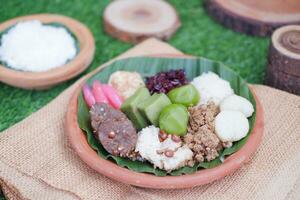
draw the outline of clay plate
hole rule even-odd
[[[135,172],[119,166],[111,161],[100,158],[97,154],[89,145],[86,139],[85,134],[79,127],[77,121],[77,99],[82,87],[82,83],[75,91],[70,100],[66,116],[66,122],[65,127],[67,136],[74,150],[83,161],[94,170],[110,178],[123,183],[146,188],[169,189],[189,188],[209,183],[222,178],[240,168],[243,164],[247,162],[257,149],[262,139],[264,126],[263,109],[261,104],[252,88],[251,90],[256,102],[256,120],[252,131],[246,144],[238,151],[225,159],[224,163],[212,169],[202,169],[193,174],[188,175],[159,177],[151,174],[141,173]],[[184,57],[179,55],[177,56],[171,55],[165,56],[163,57]]]
[[[14,70],[4,66],[0,64],[0,81],[13,86],[22,88],[27,89],[45,89],[51,87],[67,80],[79,74],[85,70],[93,60],[95,48],[94,40],[93,36],[86,26],[79,22],[71,18],[65,16],[48,14],[40,14],[34,15],[20,17],[12,19],[0,24],[0,32],[2,32],[8,28],[12,26],[18,22],[28,20],[38,20],[44,23],[59,23],[65,26],[75,35],[77,40],[79,44],[79,51],[74,59],[62,66],[43,72],[26,72]]]

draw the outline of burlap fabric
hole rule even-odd
[[[24,120],[0,134],[0,183],[8,199],[35,199],[40,200],[45,199],[62,200],[77,199],[130,199],[134,200],[141,199],[221,199],[225,200],[240,199],[300,199],[300,97],[267,87],[255,85],[254,89],[261,101],[265,111],[265,131],[262,145],[251,160],[239,170],[223,179],[210,184],[191,189],[177,190],[158,190],[138,188],[113,181],[95,172],[83,163],[72,150],[69,145],[64,130],[64,119],[67,106],[70,97],[79,80],[50,103]],[[120,57],[125,57],[137,55],[164,53],[180,53],[176,50],[164,43],[151,39],[135,47]]]

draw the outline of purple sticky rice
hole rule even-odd
[[[186,79],[186,75],[184,69],[180,69],[176,70],[173,70],[162,72],[150,77],[146,77],[146,85],[149,90],[151,94],[156,93],[167,93],[174,88],[180,87],[180,86],[188,84],[188,80]]]

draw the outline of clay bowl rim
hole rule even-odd
[[[146,188],[163,189],[178,189],[189,188],[210,183],[214,181],[222,178],[238,169],[251,158],[259,146],[262,140],[264,125],[263,108],[258,98],[251,87],[250,88],[256,102],[256,120],[252,131],[245,145],[240,150],[226,158],[223,164],[211,169],[203,169],[189,175],[159,177],[151,174],[141,173],[135,172],[119,166],[111,161],[99,157],[95,151],[89,146],[84,133],[79,127],[77,121],[77,98],[85,81],[94,74],[89,74],[75,90],[69,102],[66,117],[66,122],[65,127],[67,136],[71,145],[75,152],[87,165],[99,173],[112,179],[123,183]],[[151,55],[149,57],[189,57],[191,56],[175,55],[159,55],[155,56]],[[97,73],[98,73],[107,66],[103,66]]]
[[[53,14],[37,14],[33,15],[23,16],[8,20],[0,24],[0,33],[6,30],[10,27],[21,21],[34,20],[38,20],[44,23],[58,23],[64,25],[75,36],[77,41],[79,44],[79,51],[75,57],[70,61],[64,65],[42,72],[32,72],[20,71],[12,69],[2,65],[0,65],[0,81],[13,86],[18,87],[25,89],[45,89],[58,84],[74,77],[82,72],[89,66],[93,59],[95,50],[95,45],[93,36],[89,29],[85,25],[78,21],[69,17],[61,15]]]

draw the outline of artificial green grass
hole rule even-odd
[[[269,39],[252,37],[237,33],[225,28],[212,20],[207,14],[202,6],[202,1],[198,0],[170,0],[170,2],[177,10],[181,19],[182,25],[178,32],[173,36],[169,43],[177,48],[187,54],[205,57],[223,62],[236,71],[250,83],[263,83],[266,63],[266,58]],[[108,36],[103,30],[102,25],[102,14],[105,7],[110,1],[108,0],[57,0],[46,1],[30,0],[0,0],[0,23],[12,18],[19,16],[40,13],[56,13],[72,17],[84,23],[92,32],[95,38],[96,46],[96,51],[94,61],[84,74],[94,69],[103,63],[118,55],[133,46],[122,42]],[[0,132],[4,130],[28,116],[46,104],[74,82],[78,77],[74,79],[46,91],[29,91],[16,88],[0,83]]]

